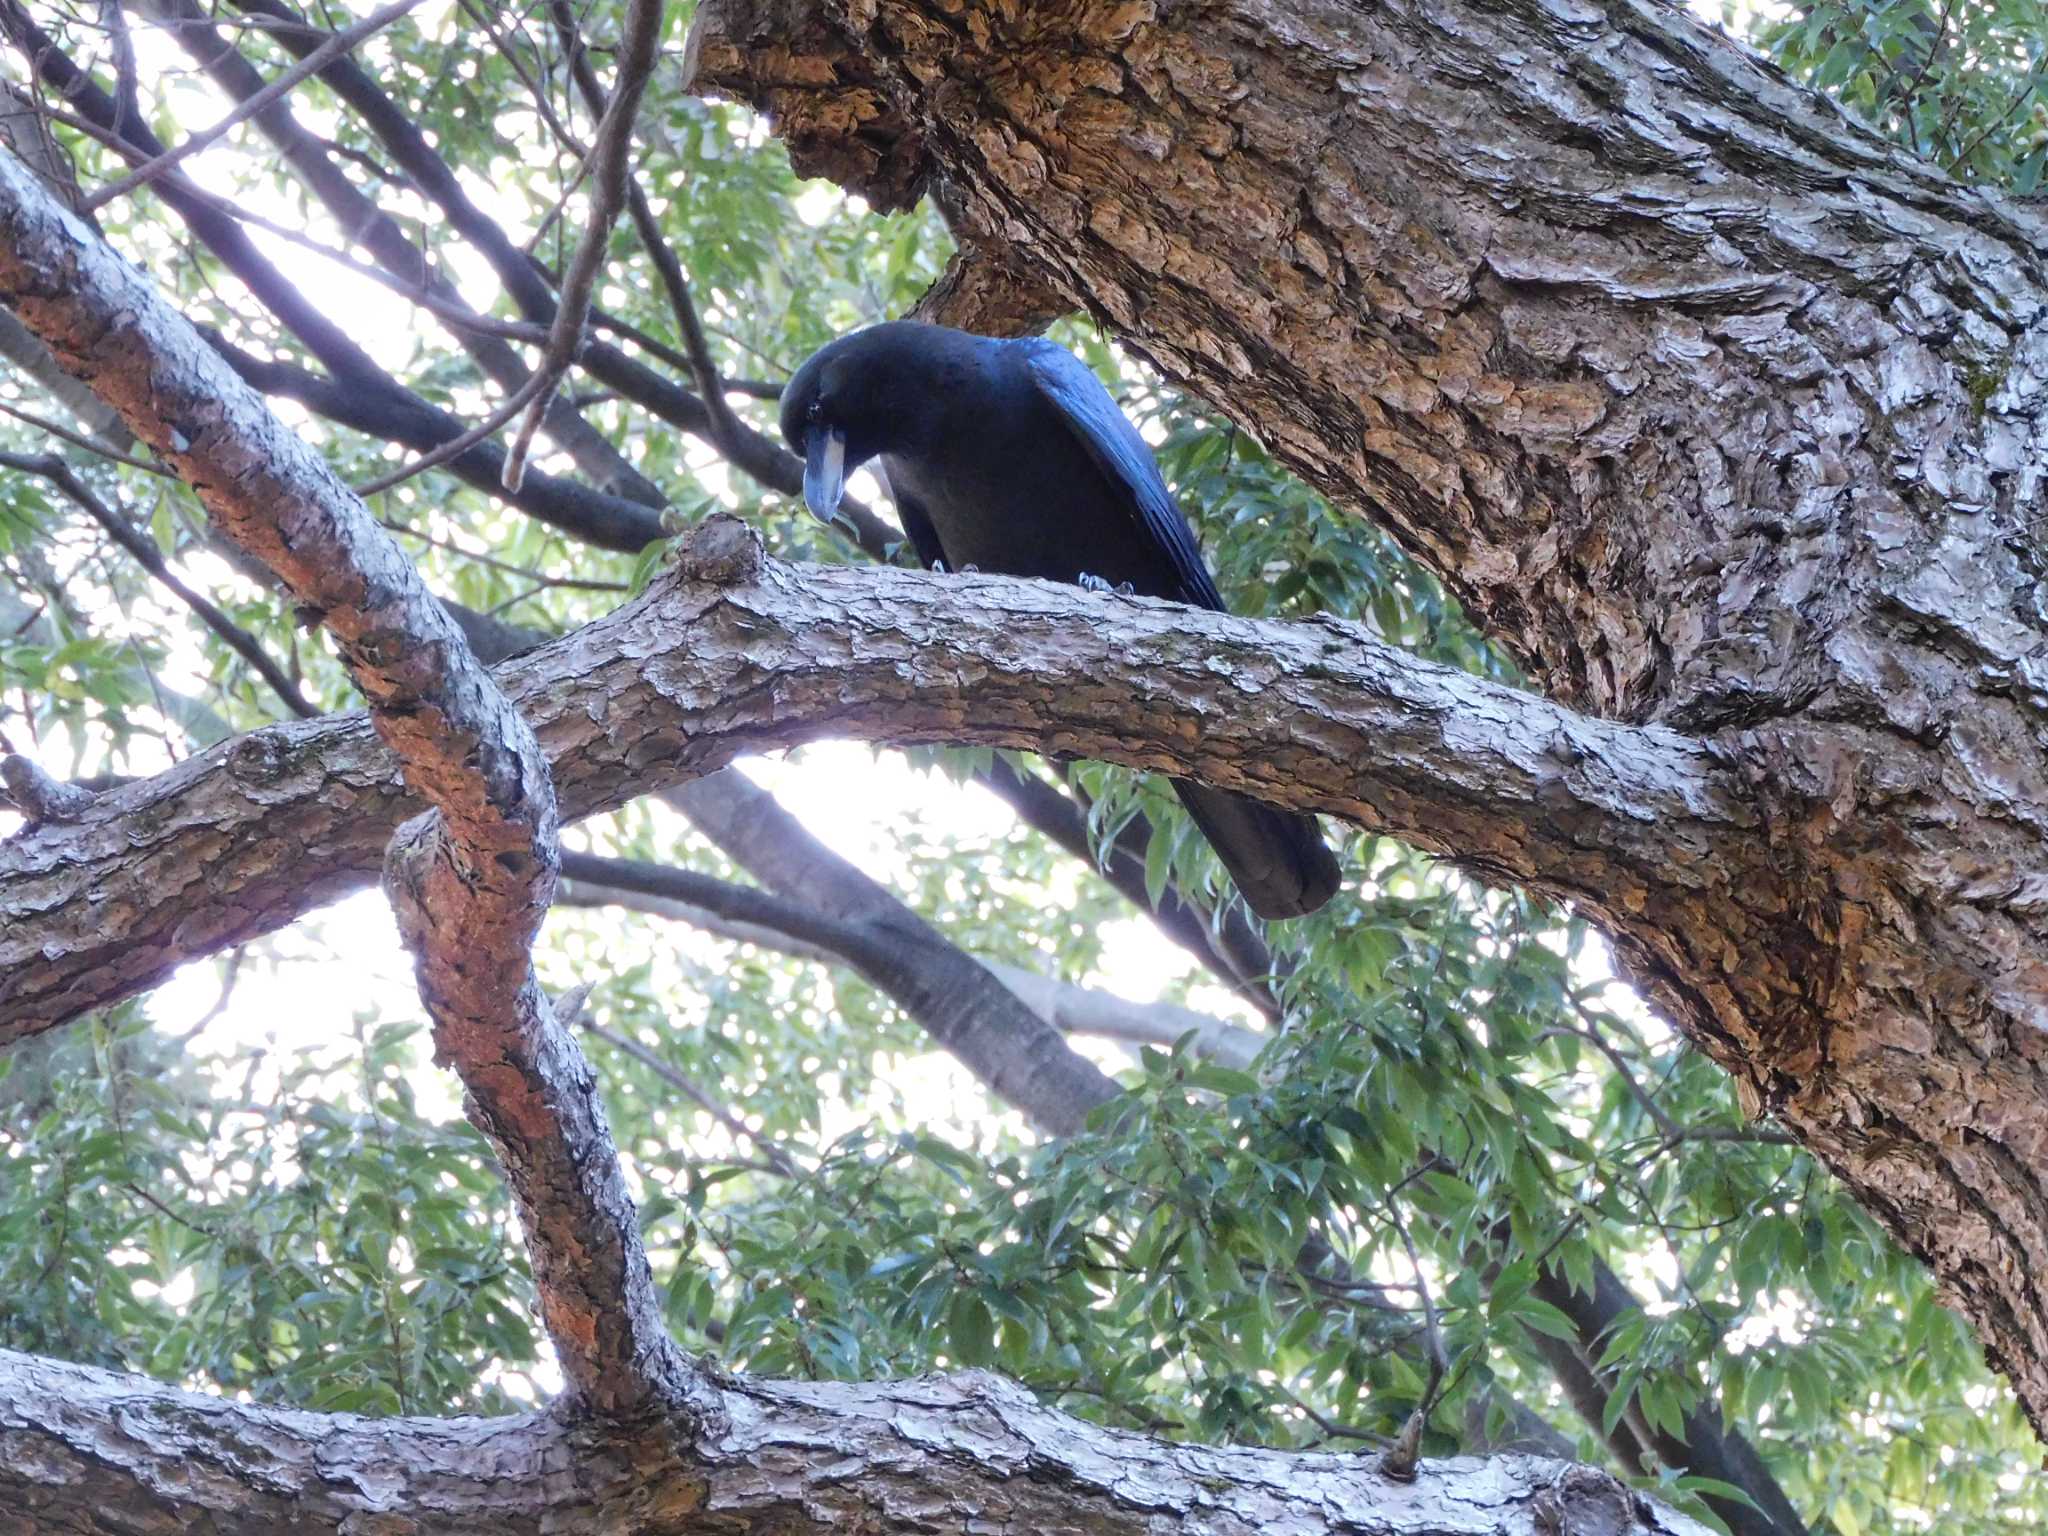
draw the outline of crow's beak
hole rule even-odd
[[[846,435],[842,429],[817,422],[809,428],[806,441],[807,449],[804,482],[804,494],[807,505],[816,517],[828,524],[833,522],[843,497],[845,482]]]

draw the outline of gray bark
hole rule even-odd
[[[884,203],[915,195],[942,169],[964,227],[1030,291],[1084,304],[1345,504],[1374,511],[1435,566],[1556,703],[1418,666],[1343,625],[1263,626],[1012,582],[792,570],[715,535],[641,602],[500,672],[539,735],[572,815],[698,775],[744,750],[830,734],[1029,746],[1177,772],[1402,834],[1479,872],[1578,900],[1659,1004],[1929,1259],[2036,1421],[2048,1424],[2048,1116],[2042,1068],[2048,641],[2033,520],[2048,459],[2048,294],[2040,219],[1946,184],[1685,20],[1646,3],[1343,7],[1253,0],[1163,8],[879,3],[812,11],[709,0],[691,51],[700,79],[768,101],[793,139]],[[365,880],[410,801],[360,720],[327,720],[255,734],[0,848],[0,1042],[75,1014]],[[215,420],[199,363],[174,346],[112,368],[131,322],[78,309],[115,279],[82,231],[27,251],[59,224],[11,177],[0,231],[0,297],[176,464]],[[748,1387],[767,1427],[750,1455],[791,1475],[726,1524],[963,1521],[963,1465],[1054,1474],[1005,1484],[1014,1499],[1071,1465],[1030,1436],[1014,1461],[987,1435],[906,1456],[819,1430],[806,1389]],[[1142,1443],[1136,1470],[1098,1483],[1135,1522],[1208,1520],[1199,1493],[1153,1496],[1181,1453]],[[267,1497],[272,1483],[184,1479],[158,1512]],[[47,1437],[4,1459],[13,1476],[82,1484]],[[257,422],[228,478],[264,480],[276,433]],[[1479,1518],[1564,1529],[1559,1508],[1505,1498]],[[1314,1458],[1288,1461],[1259,1495],[1291,1502],[1319,1476]],[[989,1523],[1046,1529],[1048,1506],[1005,1503]],[[1290,1502],[1207,1527],[1286,1530]],[[1347,1490],[1319,1491],[1315,1519],[1354,1519]],[[1354,1524],[1400,1518],[1385,1487]],[[98,1486],[59,1513],[92,1529]],[[917,1459],[942,1463],[947,1483],[900,1479]],[[890,1434],[920,1406],[866,1387],[888,1404]]]
[[[263,1408],[179,1391],[142,1379],[0,1350],[0,1531],[161,1536],[196,1528],[239,1536],[289,1529],[313,1536],[402,1529],[424,1536],[526,1536],[551,1531],[714,1533],[891,1531],[1132,1536],[1437,1536],[1446,1532],[1519,1536],[1706,1536],[1704,1529],[1590,1469],[1521,1455],[1424,1461],[1411,1484],[1385,1479],[1371,1457],[1173,1445],[1087,1424],[1042,1407],[1025,1390],[981,1371],[876,1384],[720,1382],[716,1430],[697,1437],[662,1424],[628,1437],[553,1412],[496,1419],[368,1419]]]

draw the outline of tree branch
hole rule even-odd
[[[739,580],[684,563],[614,614],[507,662],[498,675],[550,751],[566,818],[595,814],[705,775],[741,754],[832,736],[1045,748],[1215,781],[1286,804],[1347,817],[1452,854],[1467,841],[1478,871],[1577,896],[1631,948],[1648,949],[1668,903],[1690,899],[1663,864],[1674,846],[1690,861],[1739,837],[1753,819],[1741,783],[1700,746],[1670,732],[1585,720],[1543,700],[1402,655],[1347,623],[1262,623],[1034,582],[889,570],[761,565]],[[63,849],[39,832],[0,847],[0,977],[0,1042],[141,989],[183,961],[271,929],[369,878],[388,828],[415,809],[357,719],[332,717],[250,733],[146,782],[108,793]],[[120,890],[138,878],[149,851],[160,898],[138,908],[69,906],[71,890]],[[186,881],[171,873],[204,844],[208,878]],[[275,865],[280,845],[299,850],[289,872]]]
[[[218,140],[231,129],[282,97],[334,58],[340,57],[415,8],[421,0],[397,0],[335,35],[270,84],[242,102],[225,117],[206,128],[190,134],[175,147],[163,151],[125,177],[93,193],[77,210],[83,218],[153,181]],[[126,138],[142,126],[138,114],[118,109],[112,131]]]
[[[483,255],[525,318],[552,326],[558,305],[543,272],[467,194],[450,168],[417,127],[365,72],[344,56],[326,67],[319,78],[356,112],[397,164],[461,235]],[[590,340],[579,353],[579,363],[591,375],[657,417],[718,447],[709,409],[703,400],[659,375],[609,343]],[[742,423],[726,452],[733,464],[768,488],[793,496],[801,493],[802,465],[785,447]],[[282,0],[241,0],[242,8],[277,21],[277,40],[301,58],[321,45],[329,34],[305,21]],[[902,535],[864,506],[850,500],[841,506],[862,550],[883,560]]]
[[[246,376],[272,369],[265,392],[282,392],[293,383],[303,389],[307,403],[331,418],[422,450],[433,450],[463,435],[469,425],[425,403],[390,377],[338,326],[319,313],[255,246],[232,213],[212,196],[173,173],[154,188],[177,211],[197,236],[334,376],[330,380],[240,354]],[[521,509],[603,547],[635,553],[664,534],[658,515],[645,504],[552,479],[539,493],[507,497]],[[98,132],[110,136],[116,106],[54,43],[15,0],[0,0],[0,28]],[[455,459],[449,468],[471,483],[502,498],[503,451],[480,443]],[[130,149],[139,154],[161,152],[162,145],[141,131]],[[516,376],[507,387],[515,389],[526,376],[514,363]],[[330,68],[353,65],[345,56]],[[274,113],[265,112],[258,121],[267,124]]]
[[[431,452],[467,435],[470,429],[460,418],[395,385],[390,391],[361,389],[349,381],[323,377],[290,363],[261,359],[218,336],[208,339],[245,381],[266,394],[294,400],[324,418],[387,441]],[[665,534],[659,514],[642,502],[593,490],[575,481],[530,470],[518,492],[507,492],[501,484],[505,450],[491,442],[478,442],[450,458],[446,467],[461,480],[506,502],[533,517],[598,548],[634,554]]]
[[[287,102],[278,101],[256,115],[257,124],[341,228],[369,251],[388,286],[407,294],[444,321],[453,337],[509,395],[523,385],[530,371],[503,338],[514,337],[539,345],[546,329],[523,322],[501,322],[474,313],[454,285],[431,267],[425,254],[413,245],[398,222],[361,192],[334,159],[334,147],[306,131],[294,117]],[[551,404],[546,425],[551,438],[597,486],[613,495],[658,508],[664,502],[660,489],[635,469],[609,441],[562,400]],[[211,22],[196,0],[163,0],[164,26],[225,94],[243,104],[266,87],[262,75]],[[494,473],[489,486],[503,494]]]
[[[591,1075],[533,979],[529,950],[557,878],[556,803],[548,765],[537,740],[395,545],[311,449],[291,435],[144,278],[62,208],[17,160],[0,158],[0,287],[23,320],[195,489],[217,529],[271,570],[297,601],[320,614],[410,788],[436,812],[400,827],[385,857],[385,884],[415,963],[439,1054],[462,1075],[472,1116],[495,1144],[520,1209],[543,1319],[580,1400],[613,1416],[685,1405],[697,1387],[670,1340]]]
[[[892,900],[875,919],[850,921],[765,893],[686,870],[638,862],[570,854],[564,866],[576,879],[704,908],[724,918],[780,930],[837,956],[898,1002],[929,1034],[991,1089],[1053,1135],[1080,1131],[1089,1111],[1115,1097],[1116,1085],[977,963]]]
[[[705,1438],[657,1425],[641,1436],[598,1439],[558,1412],[458,1420],[372,1419],[260,1407],[178,1390],[134,1377],[0,1351],[0,1493],[33,1524],[95,1536],[125,1536],[152,1523],[235,1532],[291,1527],[307,1536],[341,1536],[389,1520],[391,1510],[428,1511],[439,1536],[498,1536],[531,1529],[640,1530],[656,1510],[669,1528],[816,1532],[929,1529],[1085,1530],[1105,1536],[1148,1536],[1166,1526],[1198,1536],[1423,1536],[1451,1529],[1536,1530],[1563,1536],[1707,1536],[1706,1529],[1593,1470],[1526,1456],[1422,1461],[1414,1484],[1387,1483],[1364,1457],[1171,1444],[1084,1423],[1039,1405],[1024,1389],[982,1371],[875,1384],[722,1382],[716,1404],[726,1432]]]
[[[582,235],[563,275],[557,309],[537,374],[536,397],[544,401],[528,411],[509,450],[504,472],[508,489],[516,490],[524,474],[528,447],[545,414],[545,404],[581,349],[586,318],[613,224],[626,201],[633,133],[640,100],[654,65],[663,12],[661,0],[630,0],[625,17],[618,81],[598,128],[585,168],[593,190]]]

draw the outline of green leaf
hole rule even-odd
[[[969,1290],[957,1291],[948,1310],[947,1336],[951,1352],[961,1364],[969,1366],[986,1366],[994,1361],[994,1322],[990,1309],[979,1293]]]

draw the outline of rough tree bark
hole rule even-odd
[[[656,1433],[627,1437],[550,1413],[494,1419],[371,1419],[250,1407],[100,1370],[0,1352],[0,1531],[122,1536],[200,1528],[236,1536],[290,1528],[316,1536],[403,1530],[486,1536],[568,1530],[635,1532],[981,1532],[1153,1536],[1164,1529],[1210,1536],[1655,1536],[1705,1536],[1706,1528],[1640,1498],[1600,1471],[1515,1455],[1427,1462],[1415,1483],[1391,1482],[1358,1456],[1178,1446],[1090,1426],[1043,1408],[1023,1389],[982,1371],[872,1385],[779,1383],[727,1378],[716,1385],[724,1430],[693,1445]]]
[[[1379,518],[1432,567],[1553,698],[1591,713],[1682,730],[1751,787],[1746,863],[1771,894],[1724,878],[1719,852],[1679,853],[1692,895],[1620,946],[1637,980],[1742,1088],[1816,1150],[1935,1272],[2039,1427],[2048,1429],[2048,1041],[2048,818],[2048,626],[2036,527],[2048,452],[2048,231],[2040,214],[1949,183],[1727,40],[1648,0],[1338,5],[1309,0],[1127,5],[708,0],[689,48],[694,82],[770,109],[801,166],[840,177],[886,206],[943,179],[958,213],[1032,278],[1056,288],[1346,506]]]

